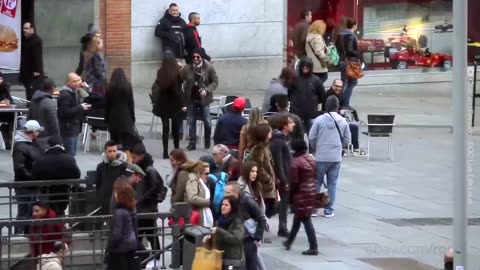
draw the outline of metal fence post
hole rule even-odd
[[[476,99],[477,95],[476,91],[477,77],[477,61],[474,61],[474,67],[473,84],[473,88],[472,105],[472,127],[476,126],[475,125],[475,115]],[[478,56],[474,57],[477,58]]]
[[[176,203],[173,207],[173,214],[172,235],[172,247],[171,251],[172,261],[170,268],[177,269],[182,265],[182,250],[181,245],[180,238],[182,234],[181,227],[179,223],[180,218],[184,218],[184,222],[186,225],[189,221],[191,214],[191,210],[190,206],[186,203]]]

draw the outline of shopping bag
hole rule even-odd
[[[197,247],[196,250],[194,259],[192,265],[192,270],[221,270],[222,268],[222,261],[223,251],[220,251],[215,249],[209,250],[203,247]]]

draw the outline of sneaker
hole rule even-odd
[[[335,213],[334,215],[334,212],[330,212],[332,213],[324,213],[324,217],[326,218],[330,218],[334,217]]]
[[[192,151],[196,150],[196,145],[194,144],[190,144],[184,149],[187,151]]]
[[[308,251],[304,251],[303,250],[302,255],[312,256],[315,256],[319,254],[319,251],[317,250],[306,250]]]
[[[313,212],[311,216],[312,217],[317,217],[318,216],[317,212]]]

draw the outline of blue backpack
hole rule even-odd
[[[213,208],[216,213],[220,213],[222,201],[224,197],[224,193],[225,187],[227,180],[227,175],[225,172],[221,172],[219,180],[215,174],[209,174],[209,177],[214,180],[216,184],[215,186],[215,190],[213,195]]]

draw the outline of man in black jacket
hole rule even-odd
[[[245,98],[241,97],[237,97],[233,102],[232,106],[232,110],[222,115],[218,120],[215,129],[213,139],[215,144],[221,144],[225,145],[230,149],[234,149],[238,151],[239,147],[240,137],[240,133],[244,125],[247,124],[247,119],[243,116],[243,112],[245,108],[246,102]]]
[[[55,88],[55,84],[53,80],[47,78],[43,81],[42,88],[34,92],[29,108],[28,117],[29,120],[33,119],[38,121],[41,126],[45,127],[44,131],[40,132],[39,138],[37,142],[42,149],[45,149],[49,147],[48,142],[49,137],[60,137],[59,125],[58,121],[57,110],[57,105],[52,96],[53,92]],[[60,146],[62,143],[60,140]]]
[[[132,159],[133,163],[139,166],[145,173],[143,180],[140,180],[137,184],[133,185],[137,195],[137,213],[154,213],[158,212],[158,203],[161,203],[165,199],[167,190],[164,186],[164,181],[153,165],[154,162],[152,157],[146,150],[144,144],[136,144],[131,148]],[[139,218],[138,222],[139,234],[140,239],[145,234],[153,250],[160,250],[159,238],[155,236],[155,228],[157,227],[156,218],[152,219]]]
[[[41,38],[35,33],[35,25],[31,22],[25,22],[23,25],[23,31],[24,37],[22,41],[21,52],[20,70],[19,77],[19,81],[23,83],[25,88],[26,94],[26,98],[30,101],[35,90],[40,89],[41,81],[43,77],[43,46]]]
[[[78,136],[81,132],[82,128],[82,122],[86,111],[90,109],[91,105],[84,103],[80,103],[80,99],[77,92],[80,88],[86,86],[82,81],[81,77],[72,72],[68,74],[67,82],[60,92],[57,102],[57,110],[59,122],[60,132],[66,152],[75,157],[78,143]]]
[[[32,173],[33,166],[40,158],[40,153],[35,148],[34,144],[39,134],[43,129],[36,120],[32,120],[27,121],[23,130],[19,131],[15,137],[15,142],[12,155],[13,159],[14,175],[14,182],[27,181],[33,181]],[[17,219],[28,219],[32,215],[30,215],[32,204],[35,199],[35,188],[22,188],[15,190],[17,205]],[[16,229],[16,233],[22,233],[24,228],[17,227]]]
[[[98,206],[102,206],[102,208],[99,212],[99,214],[109,214],[110,210],[110,199],[112,195],[113,185],[117,178],[124,174],[127,167],[127,155],[123,152],[119,151],[116,142],[111,140],[106,142],[105,147],[104,146],[105,151],[102,155],[102,161],[97,165],[96,172],[96,178],[95,183],[97,195],[98,202]]]
[[[202,48],[202,43],[200,35],[196,27],[200,25],[200,14],[196,12],[189,13],[189,24],[187,24],[184,30],[185,42],[185,49],[187,53],[186,62],[188,64],[193,64],[193,53],[195,49]],[[205,53],[203,56],[204,59],[210,62],[212,58]]]
[[[45,152],[45,156],[33,166],[32,173],[33,180],[55,180],[76,179],[80,178],[81,174],[80,170],[77,165],[75,158],[66,152],[62,145],[61,137],[57,136],[49,137],[48,142],[49,147]],[[69,197],[68,193],[69,189],[69,185],[58,185],[56,186],[52,186],[42,191],[42,193],[49,194],[48,199],[50,207],[54,210],[57,216],[65,216],[65,211],[69,203],[68,199]]]
[[[272,154],[275,174],[280,197],[280,202],[278,206],[279,216],[279,225],[278,236],[284,237],[288,237],[289,235],[287,224],[289,189],[289,169],[291,165],[291,152],[289,146],[289,135],[293,130],[295,126],[294,122],[289,116],[285,115],[279,122],[280,130],[273,130],[272,138],[270,141],[270,150]]]
[[[257,269],[257,264],[258,244],[263,238],[263,234],[266,227],[266,219],[265,215],[253,197],[248,192],[241,192],[240,184],[236,181],[227,182],[225,189],[225,196],[232,196],[238,199],[241,216],[245,222],[245,235],[243,243],[245,258],[245,269],[249,270],[252,269]]]
[[[171,53],[178,59],[186,59],[185,43],[185,39],[183,31],[186,25],[185,21],[181,18],[181,14],[179,11],[179,6],[175,3],[169,4],[169,9],[166,10],[164,16],[159,20],[155,29],[155,36],[156,36],[162,39],[162,49],[164,53]]]
[[[318,107],[324,99],[325,91],[322,80],[313,75],[313,63],[312,59],[308,57],[303,57],[299,63],[299,74],[293,86],[289,89],[290,107],[290,112],[297,114],[302,120],[306,132],[308,133],[313,121],[319,114],[319,109]]]

